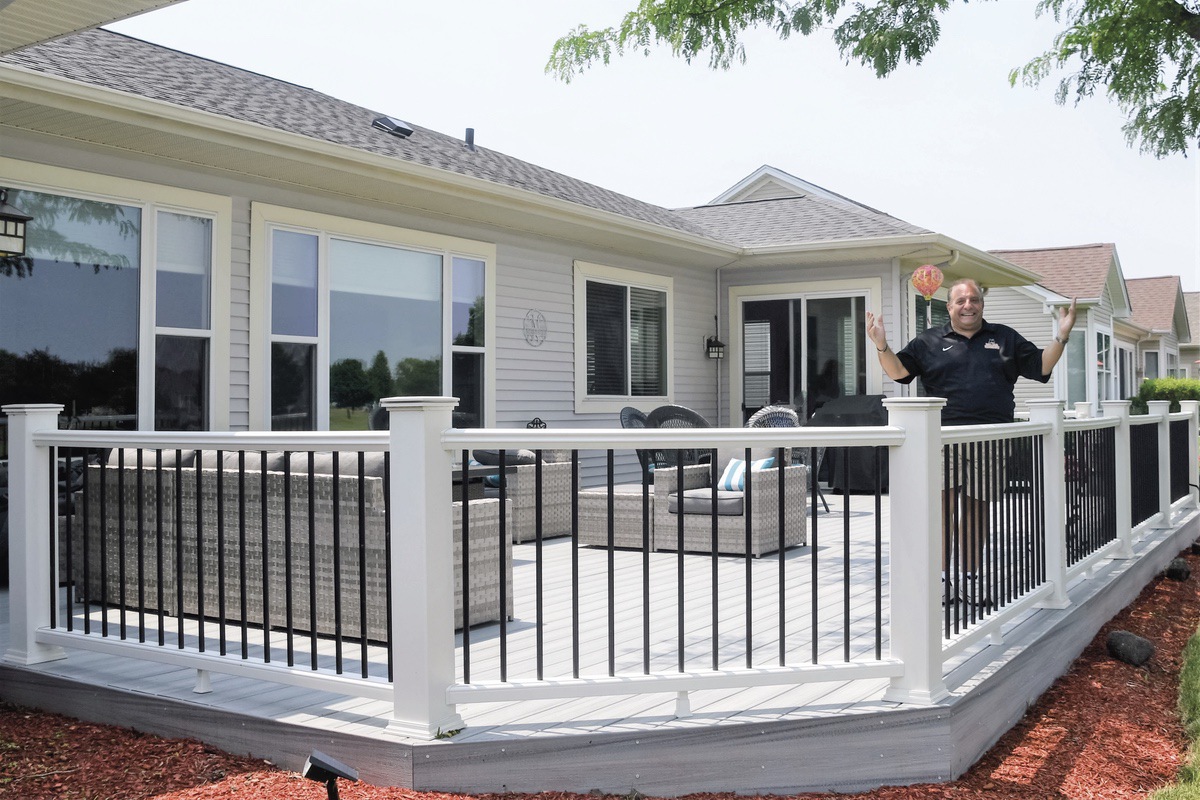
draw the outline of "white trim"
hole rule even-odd
[[[319,430],[328,430],[329,293],[328,244],[331,237],[431,253],[442,257],[442,393],[449,396],[452,385],[448,303],[451,259],[455,256],[483,261],[485,271],[485,346],[477,351],[485,353],[484,426],[495,425],[496,297],[496,244],[252,201],[251,205],[249,403],[251,430],[270,430],[270,345],[272,341],[296,341],[317,344],[317,382],[316,419]],[[271,308],[270,235],[272,230],[289,230],[318,236],[318,328],[316,337],[273,336],[270,330]]]
[[[670,277],[576,260],[573,271],[574,315],[574,396],[576,413],[619,413],[624,406],[635,404],[667,404],[673,402],[674,386],[674,343],[676,336],[674,320],[674,279]],[[588,397],[587,390],[586,284],[589,279],[615,284],[664,292],[666,296],[665,345],[665,394],[658,396],[616,396]]]
[[[232,201],[230,197],[106,175],[0,157],[0,172],[4,184],[10,187],[136,207],[141,211],[139,303],[137,412],[139,429],[152,430],[154,425],[154,384],[155,309],[154,294],[155,236],[157,229],[157,211],[166,211],[212,219],[212,262],[209,342],[209,417],[206,423],[211,430],[227,430],[230,423],[230,396]]]
[[[743,357],[741,344],[742,304],[747,301],[777,299],[790,299],[821,297],[865,296],[865,310],[882,317],[882,294],[883,278],[878,276],[852,279],[792,282],[786,283],[730,286],[728,290],[728,303],[730,319],[727,355],[730,392],[726,424],[733,427],[742,427],[741,412]],[[866,393],[877,394],[882,392],[883,374],[877,358],[866,357]]]

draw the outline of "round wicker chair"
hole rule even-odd
[[[771,405],[762,408],[751,416],[746,423],[747,428],[800,427],[799,417],[796,411],[789,406]],[[811,448],[785,449],[784,458],[787,463],[802,464],[815,471],[819,468],[825,449],[825,447],[817,447],[809,464]],[[819,484],[816,484],[816,492],[827,513],[830,509]]]
[[[646,428],[711,428],[711,424],[699,413],[687,407],[676,405],[666,405],[655,408],[646,415]],[[656,469],[676,467],[681,461],[685,466],[700,463],[704,457],[711,459],[712,451],[707,449],[703,450],[692,449],[678,450],[666,450],[656,449],[651,451],[654,465]]]

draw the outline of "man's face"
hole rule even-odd
[[[952,328],[957,332],[968,337],[981,329],[983,319],[982,315],[984,305],[983,298],[972,283],[965,283],[954,286],[949,297],[948,310]]]

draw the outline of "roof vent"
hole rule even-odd
[[[475,133],[474,128],[466,128],[464,146],[470,151],[475,151],[474,137]]]
[[[386,132],[401,138],[406,138],[412,135],[414,130],[408,123],[389,116],[381,116],[372,121],[372,127]]]

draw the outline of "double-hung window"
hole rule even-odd
[[[258,387],[268,401],[256,404],[269,410],[267,422],[272,430],[355,430],[386,427],[378,401],[390,396],[451,395],[460,398],[453,420],[456,427],[483,426],[487,420],[489,298],[493,293],[490,264],[494,259],[494,246],[416,231],[255,204],[252,234],[262,247],[253,257],[263,262],[270,277],[269,306],[260,316],[270,324],[263,338],[269,343]]]
[[[576,308],[582,310],[582,318],[577,320],[576,355],[576,408],[580,411],[611,411],[638,400],[667,401],[671,394],[670,380],[672,315],[671,310],[672,280],[668,278],[577,262],[575,270]]]
[[[1097,392],[1097,401],[1113,400],[1114,387],[1113,352],[1111,335],[1107,332],[1097,330],[1096,335]]]

